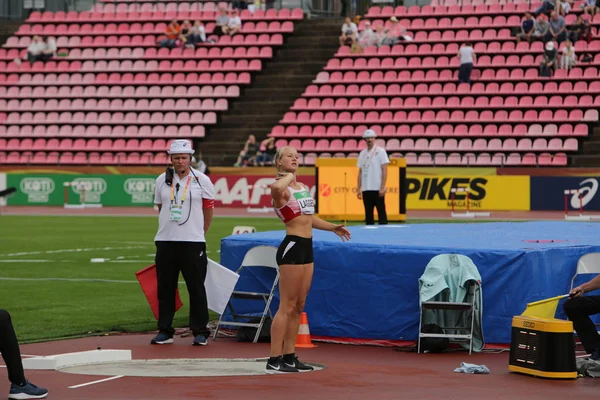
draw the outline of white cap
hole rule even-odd
[[[548,51],[552,51],[554,48],[554,43],[552,41],[548,41],[550,42],[547,42],[546,46],[546,50]]]
[[[195,152],[193,151],[191,142],[188,140],[181,139],[177,140],[175,140],[171,143],[170,150],[167,152],[170,154],[192,154]]]
[[[363,134],[363,138],[372,138],[377,137],[377,135],[375,131],[370,129],[366,129]]]

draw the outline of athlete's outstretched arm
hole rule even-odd
[[[312,223],[312,227],[316,229],[333,232],[340,237],[344,241],[350,240],[351,236],[350,232],[346,229],[344,225],[336,225],[329,222],[325,221],[314,215],[313,216]]]

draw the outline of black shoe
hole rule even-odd
[[[313,369],[315,368],[300,361],[299,361],[298,357],[294,355],[291,361],[284,358],[283,362],[286,366],[290,367],[295,368],[301,372],[306,372],[315,370]]]
[[[278,357],[274,360],[270,359],[267,363],[265,370],[267,374],[290,373],[295,373],[300,372],[298,369],[291,366],[286,365],[283,361],[282,357]]]
[[[592,352],[589,358],[589,359],[597,361],[600,361],[600,350],[599,348],[595,348]]]

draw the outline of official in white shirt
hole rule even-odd
[[[155,240],[157,250],[155,260],[158,285],[157,289],[159,305],[158,334],[150,343],[155,344],[166,344],[173,343],[174,330],[172,324],[175,312],[175,297],[180,271],[185,281],[190,299],[190,307],[189,324],[194,336],[193,345],[206,345],[210,332],[207,327],[209,316],[206,293],[204,283],[207,272],[207,260],[205,235],[209,228],[213,218],[214,204],[214,187],[210,179],[203,173],[190,167],[193,151],[191,142],[187,140],[174,140],[169,151],[172,166],[157,178],[155,189],[155,202],[159,210],[159,225]]]
[[[364,132],[363,137],[367,144],[367,148],[362,150],[359,155],[357,164],[359,168],[357,197],[363,200],[366,224],[369,225],[374,225],[374,208],[377,208],[378,218],[378,223],[381,225],[387,224],[387,217],[385,205],[385,197],[388,165],[390,162],[385,149],[375,145],[376,132],[369,129]]]

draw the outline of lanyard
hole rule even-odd
[[[377,149],[377,145],[376,147],[375,145],[369,154],[369,156],[365,164],[364,169],[368,169],[370,165],[371,160]]]
[[[188,176],[188,178],[185,186],[184,191],[181,198],[181,206],[184,203],[186,196],[188,190],[191,182],[191,176]],[[171,205],[174,201],[175,197],[174,186],[176,185],[172,185],[171,188],[171,197],[170,195]]]

